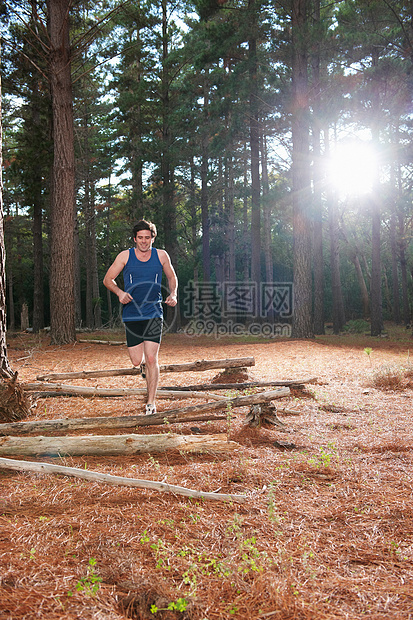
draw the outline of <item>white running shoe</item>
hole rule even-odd
[[[145,409],[145,415],[149,415],[156,414],[156,408],[155,404],[146,404]]]

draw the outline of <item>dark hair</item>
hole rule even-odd
[[[157,236],[157,230],[155,224],[151,222],[145,220],[141,220],[135,224],[133,228],[133,238],[135,239],[138,232],[142,230],[149,230],[151,233],[153,239]]]

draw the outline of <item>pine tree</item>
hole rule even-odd
[[[14,373],[10,366],[7,353],[6,332],[6,299],[5,256],[3,217],[3,212],[2,147],[2,101],[1,78],[0,81],[0,421],[9,422],[21,419],[28,415],[28,405],[27,400],[21,387],[17,382],[17,373]],[[0,47],[0,59],[1,57],[1,45]]]

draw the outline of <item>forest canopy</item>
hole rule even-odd
[[[412,128],[413,23],[411,2],[380,0],[224,0],[119,2],[19,1],[1,2],[2,50],[3,194],[6,255],[8,329],[51,327],[52,342],[60,344],[74,340],[76,328],[107,328],[121,322],[117,300],[103,287],[102,278],[118,252],[132,245],[131,228],[142,217],[157,223],[157,246],[167,249],[180,279],[179,313],[170,326],[205,333],[222,325],[265,325],[260,335],[308,337],[323,333],[327,321],[337,334],[351,320],[379,336],[385,320],[411,325],[413,289]]]

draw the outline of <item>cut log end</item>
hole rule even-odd
[[[13,377],[9,379],[0,380],[0,422],[15,422],[23,419],[27,417],[29,413],[29,404],[28,399],[22,387],[17,380],[17,372]]]
[[[277,417],[277,408],[272,402],[253,404],[246,416],[246,423],[252,428],[260,428],[264,424],[269,424],[284,429],[286,425]]]
[[[234,368],[230,367],[225,369],[214,377],[211,382],[212,384],[217,383],[230,383],[239,384],[249,380],[248,370],[246,367]]]

